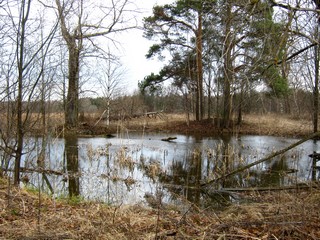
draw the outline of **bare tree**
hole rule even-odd
[[[106,102],[106,108],[103,113],[101,117],[105,115],[107,122],[108,127],[110,123],[110,118],[111,100],[114,98],[119,96],[124,87],[123,82],[125,71],[118,59],[116,58],[115,58],[109,51],[108,56],[105,57],[104,61],[102,61],[100,69],[101,69],[101,72],[98,77],[98,80],[100,84],[102,93],[105,98]]]
[[[65,113],[65,127],[70,130],[78,127],[79,88],[80,57],[86,46],[84,41],[91,43],[93,47],[97,48],[97,44],[94,43],[94,39],[104,36],[111,36],[112,34],[134,28],[136,25],[128,26],[124,15],[130,9],[128,9],[130,1],[126,0],[108,1],[109,5],[106,5],[106,2],[86,1],[81,0],[77,1],[73,0],[69,1],[55,0],[56,4],[61,26],[61,33],[66,43],[68,50],[68,86]],[[89,18],[89,16],[94,16],[94,18]],[[90,10],[91,12],[86,12]]]
[[[295,67],[299,69],[299,73],[297,73],[301,78],[303,77],[301,69],[303,69],[308,72],[309,78],[313,80],[312,86],[313,102],[312,116],[313,122],[313,131],[318,132],[319,97],[319,58],[320,52],[319,47],[320,35],[319,30],[320,18],[319,14],[320,8],[320,0],[291,1],[283,2],[284,1],[269,0],[273,5],[286,12],[295,16],[290,28],[293,38],[298,44],[294,45],[295,48],[298,45],[297,49],[289,56],[285,60],[285,62],[291,62],[296,65]],[[310,71],[310,67],[307,65],[313,65],[313,71]],[[299,60],[303,59],[303,67]],[[313,52],[308,50],[313,49]],[[306,53],[307,57],[304,57]],[[296,62],[292,61],[296,60]]]
[[[23,153],[24,139],[25,134],[35,123],[36,118],[31,116],[31,110],[33,106],[32,102],[36,100],[40,96],[39,85],[44,68],[44,61],[42,60],[48,52],[52,40],[57,27],[57,23],[48,28],[47,34],[43,37],[41,41],[38,40],[39,35],[38,31],[41,27],[39,19],[35,18],[31,18],[32,6],[31,0],[23,0],[17,4],[13,2],[8,2],[3,8],[4,13],[3,18],[7,24],[7,28],[1,32],[6,40],[6,49],[10,49],[11,54],[3,56],[8,63],[4,66],[6,73],[6,85],[1,93],[8,102],[7,117],[7,124],[1,125],[1,135],[4,145],[3,149],[9,156],[13,157],[15,161],[14,168],[14,183],[17,184],[20,182],[20,166]],[[40,66],[36,63],[41,63]]]

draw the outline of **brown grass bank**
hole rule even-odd
[[[139,239],[320,239],[320,189],[316,187],[302,190],[298,188],[292,191],[266,192],[253,191],[246,194],[247,203],[231,205],[223,210],[206,209],[202,210],[192,206],[184,212],[160,206],[154,209],[140,206],[110,206],[100,203],[59,200],[21,189],[16,188],[8,185],[6,180],[0,178],[0,239],[119,239],[128,239],[132,240]]]
[[[261,135],[265,135],[298,137],[305,136],[312,133],[312,124],[311,120],[301,119],[295,119],[288,115],[264,114],[266,115],[256,114],[248,114],[244,116],[241,125],[234,124],[228,129],[222,129],[217,127],[217,121],[212,119],[199,122],[191,120],[188,124],[184,115],[169,114],[151,118],[146,117],[135,119],[128,119],[120,123],[113,123],[113,129],[115,129],[117,124],[130,130],[162,131],[190,134],[216,134],[227,133],[238,134]]]
[[[227,129],[222,129],[217,126],[217,119],[204,120],[199,122],[195,121],[191,118],[188,123],[184,114],[168,114],[161,113],[153,115],[140,115],[140,117],[119,119],[117,120],[113,119],[107,127],[106,121],[102,120],[98,114],[89,114],[82,117],[77,131],[79,135],[100,135],[113,134],[122,130],[129,131],[162,131],[187,134],[201,134],[208,135],[225,133],[259,135],[272,135],[277,136],[300,137],[305,136],[311,133],[313,129],[311,119],[301,119],[293,118],[289,115],[263,114],[248,114],[244,115],[241,125],[233,124]],[[51,114],[48,125],[50,129],[55,129],[56,134],[60,136],[65,132],[62,124],[64,121],[62,114]],[[35,134],[42,132],[40,124],[35,124],[32,130]]]

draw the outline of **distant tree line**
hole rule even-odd
[[[233,95],[233,107],[234,119],[237,119],[237,115],[241,106],[243,114],[281,114],[291,116],[292,118],[312,120],[312,118],[313,100],[312,102],[313,93],[309,91],[304,91],[300,89],[290,89],[291,94],[284,98],[279,98],[273,95],[268,92],[251,90],[242,101],[240,105],[239,99],[241,98],[240,94]],[[130,95],[121,95],[115,98],[110,101],[111,112],[110,117],[110,121],[127,120],[132,118],[144,116],[148,112],[162,112],[166,114],[185,114],[186,109],[184,96],[172,89],[172,86],[164,87],[167,91],[162,91],[162,94],[150,94],[146,95],[136,92]],[[93,98],[88,97],[79,99],[79,116],[86,117],[79,122],[92,121],[96,121],[106,108],[106,98],[102,97]],[[64,110],[62,101],[54,100],[56,101],[47,101],[45,104],[47,114],[58,114],[63,115]],[[33,107],[31,113],[40,114],[42,110],[40,102],[36,101],[28,104]],[[6,113],[6,107],[8,103],[2,102],[0,105],[0,113]],[[217,98],[212,97],[212,106],[216,107]],[[187,110],[192,114],[195,109],[191,107]],[[23,103],[22,106],[27,106],[27,103]],[[205,95],[205,101],[208,101],[207,97]],[[108,119],[104,115],[103,120]],[[206,107],[204,111],[209,111]]]

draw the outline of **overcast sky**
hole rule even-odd
[[[132,92],[137,89],[138,81],[142,81],[144,77],[152,72],[157,73],[163,64],[155,59],[156,60],[148,60],[144,57],[147,53],[149,48],[153,43],[146,39],[142,37],[143,32],[136,30],[134,31],[130,31],[122,36],[121,37],[120,41],[123,49],[122,50],[123,53],[122,62],[127,71],[126,83],[128,84],[128,89]],[[173,2],[175,0],[138,0],[136,3],[139,8],[143,9],[144,14],[141,14],[141,21],[143,17],[150,16],[152,12],[152,7],[157,4],[161,5]]]

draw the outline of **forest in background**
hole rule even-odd
[[[105,112],[108,101],[110,110],[110,125],[115,121],[132,119],[143,116],[147,113],[151,112],[155,112],[167,114],[180,114],[185,116],[185,121],[187,121],[185,105],[185,98],[178,93],[176,88],[170,86],[164,88],[156,93],[146,95],[138,92],[128,95],[122,95],[110,100],[103,97],[92,98],[88,97],[79,99],[79,109],[80,123],[91,123],[100,118],[106,122],[107,118]],[[246,97],[242,101],[241,105],[243,114],[255,114],[259,115],[268,114],[281,114],[290,118],[305,120],[312,120],[312,92],[298,90],[293,92],[285,98],[280,99],[271,95],[267,92],[252,91],[247,93]],[[47,115],[53,115],[57,114],[63,116],[64,102],[56,100],[45,103],[46,111]],[[217,99],[213,97],[211,99],[205,98],[205,101],[210,101],[213,107],[210,109],[205,105],[205,119],[215,119],[217,115],[213,112],[216,108]],[[233,95],[233,118],[237,120],[239,113],[239,95]],[[41,106],[38,101],[33,102],[32,113],[37,114],[41,114]],[[195,120],[194,113],[195,106],[191,105],[187,112],[190,116],[190,120]],[[3,114],[7,103],[2,103]],[[48,123],[50,126],[50,119]]]

